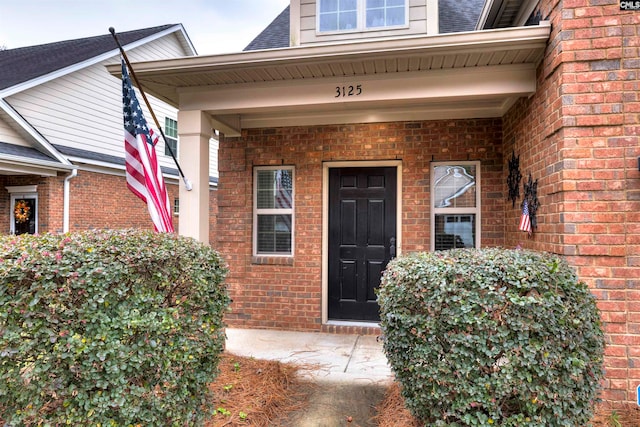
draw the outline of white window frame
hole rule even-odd
[[[316,0],[316,30],[317,34],[325,35],[340,34],[358,32],[365,32],[382,31],[402,29],[409,28],[409,9],[410,7],[409,0],[404,0],[405,4],[404,9],[405,13],[404,24],[400,25],[392,26],[366,27],[366,0],[357,0],[357,20],[356,27],[352,29],[339,30],[322,30],[320,27],[321,14],[320,13],[321,4],[322,0]]]
[[[164,134],[166,140],[164,141],[165,145],[164,152],[165,156],[171,156],[170,152],[167,146],[170,141],[175,143],[175,148],[173,152],[176,158],[178,158],[178,139],[177,135],[178,125],[177,120],[170,117],[165,117],[165,121]],[[175,122],[176,128],[176,136],[168,135],[169,125],[168,127],[169,121]]]
[[[253,246],[252,252],[253,256],[293,257],[295,250],[295,166],[262,166],[254,167],[253,174]],[[291,208],[284,208],[258,209],[257,205],[258,187],[258,181],[257,176],[260,171],[272,171],[274,170],[287,170],[291,172],[292,187],[291,202]],[[258,252],[258,215],[291,215],[291,249],[290,253],[272,252]]]
[[[475,248],[481,248],[481,161],[444,161],[442,162],[431,162],[430,169],[430,237],[430,245],[431,251],[435,250],[436,237],[435,232],[435,222],[436,215],[463,215],[467,214],[471,215],[475,215]],[[435,207],[435,167],[440,166],[465,166],[468,165],[474,165],[476,170],[475,179],[475,207],[463,207],[457,208],[447,207],[439,208]]]

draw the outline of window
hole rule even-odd
[[[480,162],[456,162],[454,163],[433,163],[431,171],[431,189],[432,211],[431,215],[432,233],[432,250],[443,250],[457,248],[474,248],[480,246],[479,230],[480,202],[479,176],[480,172]]]
[[[294,171],[293,167],[258,167],[254,171],[254,255],[293,255],[293,228],[294,190],[293,185]]]
[[[173,211],[174,215],[177,216],[179,215],[179,198],[174,198]]]
[[[170,118],[166,117],[165,122],[164,134],[166,139],[165,150],[165,155],[170,156],[172,151],[177,159],[178,153],[178,134],[177,121]]]
[[[405,0],[366,0],[366,28],[391,27],[395,27],[405,25]]]
[[[318,28],[320,32],[360,31],[376,29],[402,27],[406,25],[408,9],[406,0],[318,0]]]

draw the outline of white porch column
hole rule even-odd
[[[179,144],[179,162],[186,177],[193,185],[193,189],[189,192],[185,187],[184,182],[180,181],[179,194],[179,234],[185,236],[192,237],[204,243],[209,243],[209,141],[212,136],[212,129],[209,116],[200,110],[186,111],[180,110],[178,114]]]

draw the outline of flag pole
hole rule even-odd
[[[152,108],[142,87],[138,80],[136,75],[126,54],[118,39],[114,28],[110,26],[109,30],[115,41],[119,50],[125,61],[131,75],[142,96],[149,111],[165,143],[165,145],[168,149],[176,165],[185,185],[186,191],[191,191],[193,187],[190,181],[185,176],[179,164],[171,146],[167,144],[167,139]]]

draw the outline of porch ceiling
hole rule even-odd
[[[344,123],[350,121],[380,121],[417,118],[478,117],[501,116],[519,96],[527,96],[535,91],[535,68],[543,57],[550,31],[550,24],[543,22],[537,26],[371,41],[297,47],[211,56],[203,56],[139,63],[133,66],[144,91],[167,101],[181,110],[203,110],[212,115],[214,127],[230,135],[237,134],[241,128],[295,124]],[[359,85],[364,89],[358,96],[336,96],[337,87]],[[119,64],[107,67],[113,75],[120,76]]]

